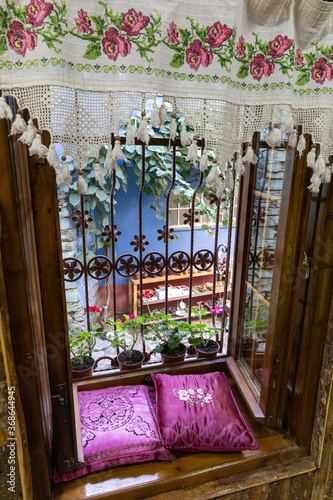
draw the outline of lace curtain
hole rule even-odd
[[[148,100],[162,94],[165,102],[171,102],[175,112],[182,114],[198,135],[204,138],[222,162],[228,161],[240,148],[241,142],[250,140],[254,131],[262,131],[269,122],[280,124],[282,116],[292,117],[296,125],[303,125],[303,133],[311,133],[313,142],[320,144],[325,163],[333,151],[333,52],[332,5],[320,0],[274,1],[260,0],[181,0],[139,0],[134,3],[100,1],[38,0],[7,2],[0,0],[0,79],[3,95],[15,95],[20,109],[28,109],[31,117],[37,118],[40,129],[49,131],[53,142],[60,142],[79,165],[83,165],[87,157],[96,155],[99,147],[110,143],[110,132],[118,133],[120,120],[128,121],[134,110],[144,111]]]

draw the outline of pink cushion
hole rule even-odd
[[[137,385],[103,389],[99,390],[78,392],[78,397],[80,412],[81,432],[84,455],[84,466],[67,473],[61,477],[55,475],[54,482],[70,480],[92,472],[115,466],[152,460],[174,460],[173,455],[163,446],[160,438],[153,407],[154,389],[145,386]]]
[[[243,418],[237,406],[225,375],[219,372],[200,375],[183,375],[173,376],[161,374],[152,374],[156,390],[157,404],[157,419],[161,435],[165,446],[170,449],[220,451],[232,451],[255,450],[259,447]]]

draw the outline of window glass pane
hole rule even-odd
[[[245,305],[241,352],[241,360],[245,369],[248,373],[256,388],[260,390],[262,370],[264,360],[272,284],[274,265],[274,260],[281,203],[281,196],[286,155],[286,149],[265,149],[260,151],[253,191],[252,206],[249,216],[251,228],[248,265],[245,284]]]

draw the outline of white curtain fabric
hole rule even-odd
[[[206,0],[138,0],[134,3],[121,1],[67,0],[57,1],[37,0],[7,2],[0,0],[0,87],[4,94],[14,95],[22,109],[28,108],[32,117],[39,119],[39,128],[49,130],[54,141],[63,143],[67,152],[81,163],[87,156],[95,154],[100,145],[109,143],[111,132],[118,132],[120,119],[127,121],[134,109],[144,110],[148,100],[161,93],[209,144],[224,161],[229,160],[234,152],[239,152],[242,140],[250,140],[253,132],[262,130],[268,122],[278,123],[282,115],[292,114],[296,124],[303,125],[303,132],[311,133],[314,141],[320,143],[325,161],[333,150],[333,30],[332,25],[333,5],[320,0]]]

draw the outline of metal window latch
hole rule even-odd
[[[52,395],[51,398],[57,398],[59,403],[59,404],[63,406],[68,405],[67,388],[67,383],[57,384],[58,393]]]
[[[302,278],[304,279],[308,279],[310,274],[310,267],[308,258],[306,253],[304,250],[304,255],[302,265],[303,270],[305,267],[305,272],[303,272]]]

